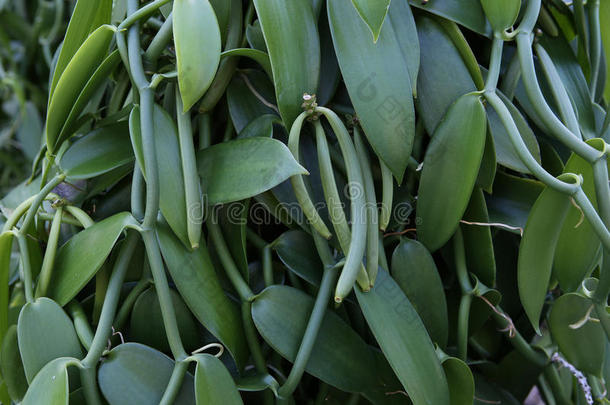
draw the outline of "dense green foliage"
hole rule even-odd
[[[609,404],[610,354],[610,191],[608,157],[610,135],[610,0],[329,0],[0,0],[0,403],[32,405],[279,404],[467,405],[472,404]]]

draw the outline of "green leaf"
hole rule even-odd
[[[158,404],[170,379],[175,362],[159,351],[137,343],[126,343],[115,347],[106,357],[98,369],[98,381],[100,389],[106,400],[110,405],[143,405]],[[179,405],[191,405],[195,403],[195,394],[193,377],[187,373],[174,404]]]
[[[26,378],[20,353],[18,344],[17,325],[12,325],[7,331],[5,338],[2,344],[0,355],[0,371],[8,390],[11,399],[16,402],[21,402],[28,388],[28,382]]]
[[[490,107],[486,108],[491,135],[493,136],[498,163],[513,170],[523,173],[530,174],[529,170],[522,162],[518,155],[502,122],[494,109]],[[497,93],[506,106],[516,124],[520,134],[529,151],[539,164],[541,162],[540,149],[535,136],[522,114],[512,103],[509,99],[497,90]]]
[[[409,7],[405,2],[393,1],[390,6],[387,18],[376,43],[371,41],[369,29],[349,2],[342,0],[329,0],[327,4],[330,25],[335,49],[343,77],[355,110],[369,142],[377,154],[386,164],[400,183],[411,153],[415,131],[415,116],[413,104],[413,91],[419,67],[419,50],[414,20]]]
[[[52,360],[63,357],[72,357],[80,359],[83,355],[81,347],[73,325],[70,319],[57,303],[47,298],[42,297],[33,302],[26,303],[20,312],[17,329],[19,348],[27,381],[31,383],[38,372],[48,363]]]
[[[213,356],[206,354],[196,356],[197,364],[195,375],[195,390],[196,404],[200,405],[215,404],[238,405],[243,403],[234,381],[227,369],[219,359]]]
[[[59,163],[65,174],[71,179],[84,179],[98,176],[117,168],[134,160],[133,151],[131,147],[127,122],[123,121],[118,123],[99,128],[81,138],[72,144],[62,156]]]
[[[197,249],[190,251],[171,233],[167,226],[159,225],[156,229],[162,253],[170,274],[186,304],[199,321],[203,325],[226,346],[240,368],[244,368],[248,355],[248,350],[245,340],[240,312],[236,305],[224,294],[216,273],[209,256],[205,242],[202,238]]]
[[[131,315],[130,328],[129,327],[131,341],[144,344],[164,352],[170,352],[170,346],[168,342],[158,297],[156,290],[152,287],[145,291],[139,296],[134,304]],[[198,328],[191,314],[179,295],[175,291],[170,290],[173,305],[179,332],[184,346],[187,351],[191,351],[197,349],[200,343]]]
[[[448,324],[447,305],[442,282],[437,268],[431,255],[424,245],[417,241],[404,238],[393,252],[391,266],[391,274],[417,312],[429,333],[432,340],[442,348],[446,347],[448,336]]]
[[[50,90],[49,99],[51,98],[60,78],[64,71],[83,43],[92,32],[102,25],[110,23],[112,4],[112,0],[78,0],[74,8],[61,48],[53,74]]]
[[[601,250],[601,243],[591,224],[577,207],[570,205],[558,239],[553,262],[553,273],[563,290],[567,292],[573,292],[579,287],[582,281],[597,264]],[[576,154],[572,154],[565,166],[564,173],[574,173],[582,176],[583,180],[582,186],[583,190],[593,205],[597,210],[597,204],[594,175],[592,166]]]
[[[108,56],[104,60],[95,71],[84,87],[75,101],[65,122],[58,137],[58,143],[61,143],[73,135],[78,128],[80,123],[79,118],[95,94],[105,82],[121,61],[119,51],[115,51]]]
[[[438,0],[423,2],[420,0],[409,0],[411,6],[422,9],[428,12],[455,22],[477,33],[491,37],[492,31],[490,26],[487,20],[481,5],[480,0],[462,0],[458,1],[450,0]]]
[[[305,232],[297,230],[284,232],[277,240],[273,242],[273,246],[282,262],[287,268],[312,285],[319,286],[321,281],[323,269],[323,265],[319,257],[314,243],[310,235]]]
[[[239,139],[257,136],[271,138],[273,135],[273,123],[282,123],[277,116],[273,114],[265,114],[256,118],[252,121],[239,133],[237,138]]]
[[[547,187],[540,195],[533,206],[525,227],[519,250],[518,269],[518,279],[519,295],[524,309],[535,330],[540,333],[539,325],[540,317],[548,289],[555,251],[562,227],[570,206],[570,197]]]
[[[37,374],[23,400],[20,404],[27,405],[37,405],[41,404],[56,405],[68,405],[69,393],[67,366],[71,363],[76,361],[75,359],[65,358],[58,358],[49,363]]]
[[[228,58],[234,56],[240,56],[247,57],[252,60],[258,63],[262,67],[265,72],[271,79],[273,78],[272,71],[271,63],[268,54],[265,52],[257,49],[245,48],[236,48],[222,52],[221,57],[224,58]]]
[[[593,303],[588,299],[573,292],[562,296],[554,302],[549,318],[549,327],[553,338],[566,360],[579,370],[586,374],[591,374],[601,377],[607,338],[599,322],[590,319],[584,322],[587,316],[596,317],[594,312],[590,313]]]
[[[128,226],[135,226],[139,224],[128,212],[122,212],[105,219],[80,232],[74,236],[60,248],[54,266],[54,271],[49,290],[49,296],[56,300],[62,306],[67,304],[93,277],[105,261],[122,232]]]
[[[170,115],[162,108],[155,103],[153,113],[155,147],[157,160],[157,167],[159,179],[160,199],[159,203],[161,212],[173,231],[186,246],[191,246],[187,234],[187,219],[184,182],[176,124]],[[141,131],[140,112],[139,107],[134,107],[131,113],[129,121],[132,144],[138,164],[146,178],[146,163],[143,156]]]
[[[516,233],[521,233],[526,224],[529,213],[536,200],[544,188],[543,184],[538,181],[509,175],[499,171],[495,179],[492,195],[488,196],[487,200],[490,222],[505,224],[522,230],[515,229],[511,230]]]
[[[245,127],[256,119],[263,115],[273,115],[277,117],[277,111],[275,105],[275,98],[273,86],[268,77],[261,70],[242,70],[239,75],[235,75],[231,81],[227,90],[227,102],[231,119],[237,133],[241,133]]]
[[[54,152],[60,141],[59,137],[63,127],[83,89],[102,62],[107,54],[108,48],[115,32],[115,27],[104,25],[95,30],[80,47],[73,57],[58,81],[49,103],[46,126],[46,141],[49,152]]]
[[[214,78],[220,61],[221,43],[221,35],[215,12],[208,0],[173,0],[173,31],[180,93],[185,111],[189,110],[205,93]]]
[[[333,311],[327,311],[325,315],[312,352],[306,367],[307,372],[327,383],[347,392],[361,392],[374,388],[377,376],[371,366],[375,360],[364,341],[340,318]],[[313,306],[313,299],[306,294],[292,287],[276,285],[267,288],[257,296],[252,305],[252,314],[255,325],[263,338],[272,348],[286,359],[293,362],[295,358]]]
[[[603,47],[602,51],[603,51],[605,55],[610,55],[610,3],[606,2],[600,2],[600,23],[602,43]],[[607,103],[610,99],[610,63],[606,63],[606,77],[607,79],[605,83],[604,96]]]
[[[358,13],[363,20],[368,26],[373,36],[374,42],[377,42],[390,5],[390,0],[374,1],[376,0],[351,0]]]
[[[496,268],[491,231],[491,227],[463,223],[461,227],[464,240],[464,244],[467,264],[469,271],[473,273],[486,285],[491,286],[495,285]],[[479,188],[475,188],[470,199],[468,206],[464,214],[464,220],[473,223],[481,223],[485,224],[490,222],[484,195],[483,191]]]
[[[13,233],[2,233],[0,236],[0,348],[1,346],[6,332],[9,325],[8,313],[9,301],[9,283],[11,268],[11,256],[13,241]]]
[[[493,0],[480,0],[481,4],[486,15],[491,24],[494,31],[498,33],[502,33],[506,30],[513,26],[519,14],[519,11],[521,7],[521,0],[505,0],[501,1]]]
[[[294,120],[301,111],[302,97],[304,93],[315,94],[317,90],[320,70],[320,46],[317,26],[310,1],[258,0],[253,0],[264,36],[272,67],[276,95],[280,112],[286,128],[290,128]]]
[[[486,135],[486,114],[478,94],[471,93],[461,97],[451,106],[444,119],[438,126],[425,155],[418,193],[417,214],[420,219],[417,228],[419,240],[432,252],[443,246],[453,234],[468,205],[479,169],[483,153]]]
[[[414,404],[449,404],[449,391],[446,378],[444,374],[432,343],[420,318],[408,299],[396,283],[385,270],[380,269],[375,286],[368,293],[363,293],[359,288],[355,288],[357,298],[365,318],[384,354]]]
[[[19,142],[24,153],[32,162],[36,157],[41,147],[43,131],[40,114],[34,102],[28,101],[25,105],[20,125],[16,132],[16,137]]]
[[[282,142],[269,138],[254,137],[236,140],[215,145],[198,152],[198,171],[201,177],[202,190],[208,204],[212,205],[216,204],[242,200],[254,196],[270,189],[292,176],[299,174],[308,174],[306,170],[296,162],[289,150]]]
[[[473,404],[475,391],[474,379],[471,371],[467,364],[458,358],[448,357],[442,361],[442,366],[446,376],[449,388],[450,400],[450,405],[469,405]]]
[[[421,52],[421,67],[417,83],[418,96],[416,106],[428,134],[433,134],[437,126],[453,103],[460,97],[465,94],[476,90],[476,86],[468,69],[458,49],[445,29],[440,25],[438,21],[428,16],[421,15],[416,19]],[[450,70],[446,66],[451,66]]]

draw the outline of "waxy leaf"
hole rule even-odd
[[[536,200],[544,188],[543,184],[538,181],[509,175],[499,171],[495,179],[493,189],[493,194],[487,196],[487,203],[490,222],[505,224],[514,227],[513,232],[521,234],[526,224],[529,213]]]
[[[323,269],[323,265],[319,257],[314,243],[310,235],[303,231],[295,230],[284,232],[272,245],[284,265],[293,272],[311,284],[316,286],[320,285]]]
[[[475,388],[474,379],[471,371],[467,364],[458,358],[450,357],[446,357],[442,362],[442,366],[446,376],[449,388],[450,400],[450,405],[469,405],[473,404],[475,392]]]
[[[11,399],[19,403],[23,398],[28,388],[28,382],[26,378],[20,353],[18,344],[17,325],[12,325],[7,331],[4,341],[2,343],[0,354],[0,371],[8,390]]]
[[[306,367],[308,373],[335,387],[348,392],[362,392],[373,388],[376,382],[376,375],[371,366],[375,360],[365,342],[338,316],[333,312],[327,311],[325,315],[313,350]],[[267,288],[252,303],[252,314],[255,325],[262,336],[271,347],[289,361],[294,361],[314,303],[312,298],[306,294],[291,287],[275,285]]]
[[[9,325],[8,315],[9,299],[9,285],[11,266],[11,256],[13,241],[13,233],[1,233],[0,236],[0,346],[2,345],[5,334]]]
[[[158,404],[170,379],[175,362],[162,353],[149,347],[136,343],[126,343],[115,347],[107,356],[98,369],[98,380],[101,392],[110,405],[143,405]],[[190,374],[186,374],[181,388],[174,403],[178,405],[191,405],[195,403],[195,395],[193,378]]]
[[[592,319],[597,317],[592,309],[593,305],[592,301],[580,295],[574,293],[570,293],[562,296],[554,302],[549,319],[549,327],[553,338],[566,360],[583,373],[601,376],[607,339],[600,323]]]
[[[201,177],[202,189],[207,203],[211,205],[242,200],[264,192],[274,187],[290,177],[299,174],[308,174],[306,170],[298,164],[287,147],[276,139],[255,137],[221,143],[199,151],[197,156],[198,170]]]
[[[433,134],[437,126],[444,116],[451,105],[460,97],[465,94],[477,90],[468,68],[458,49],[445,29],[433,18],[422,15],[417,18],[417,29],[421,52],[421,67],[417,83],[418,96],[416,107],[428,133]]]
[[[74,236],[59,249],[55,262],[53,275],[48,294],[62,306],[67,304],[93,277],[105,261],[125,227],[138,225],[137,221],[128,213],[124,212],[105,219],[80,232]]]
[[[320,42],[312,6],[310,1],[258,0],[254,0],[254,3],[270,58],[279,110],[286,128],[290,128],[294,120],[301,111],[302,97],[304,93],[315,94],[317,90],[320,70]]]
[[[329,0],[327,4],[330,25],[335,49],[343,77],[355,110],[369,142],[377,154],[386,164],[400,183],[402,179],[412,148],[415,129],[415,117],[413,102],[413,91],[419,67],[419,50],[414,20],[408,5],[401,1],[393,1],[376,43],[372,42],[369,29],[349,2],[341,0]]]
[[[374,43],[378,40],[382,26],[387,15],[390,4],[390,0],[384,0],[380,1],[376,0],[351,0],[358,13],[363,20],[368,26],[373,36]]]
[[[495,0],[480,0],[483,9],[494,31],[498,33],[502,33],[513,25],[518,16],[521,5],[521,0],[505,0],[501,1]]]
[[[274,116],[279,120],[276,109],[274,111],[275,98],[273,86],[272,84],[263,72],[256,70],[244,70],[238,75],[234,76],[230,83],[226,94],[228,107],[232,122],[238,135],[250,124],[257,119],[264,115]]]
[[[483,153],[487,128],[485,110],[477,93],[471,93],[461,97],[451,106],[444,119],[438,126],[425,155],[418,193],[417,214],[420,219],[417,228],[419,240],[432,252],[443,246],[453,234],[468,205],[478,172]]]
[[[82,179],[95,177],[108,172],[134,160],[134,157],[129,136],[129,129],[127,123],[125,121],[96,129],[71,145],[63,155],[60,160],[60,166],[66,175],[71,179]]]
[[[457,1],[449,0],[435,0],[422,2],[421,0],[409,0],[409,3],[413,6],[455,22],[471,30],[483,35],[491,36],[492,32],[491,28],[487,20],[481,5],[480,0],[461,0]]]
[[[184,182],[178,137],[176,125],[171,116],[162,108],[155,104],[153,112],[154,134],[154,139],[157,161],[157,168],[159,179],[160,199],[159,203],[160,209],[165,219],[173,231],[186,246],[191,246],[187,236],[187,223],[188,219],[186,209]],[[140,168],[146,178],[145,163],[142,148],[142,139],[140,117],[140,109],[136,107],[132,110],[129,121],[132,144]]]
[[[164,260],[180,294],[191,311],[199,321],[204,326],[225,345],[235,360],[238,367],[242,368],[247,360],[248,350],[245,340],[240,312],[236,305],[224,294],[211,260],[204,239],[201,240],[198,248],[192,251],[187,250],[165,225],[159,225],[156,230]]]
[[[49,152],[53,152],[60,141],[59,137],[63,127],[76,101],[89,80],[105,58],[111,41],[115,32],[115,27],[104,25],[95,30],[80,47],[66,68],[58,82],[49,103],[46,126],[46,142]]]
[[[570,206],[570,197],[547,187],[540,195],[531,210],[523,235],[519,250],[518,269],[518,279],[519,295],[524,309],[535,330],[540,334],[539,323],[541,314],[549,284],[555,251],[562,227]]]
[[[610,55],[610,3],[606,2],[600,2],[600,21],[601,35],[603,47],[602,51],[607,55]],[[607,79],[610,77],[610,63],[606,63],[606,76],[607,80],[605,84],[604,95],[605,100],[610,100],[610,80]]]
[[[188,111],[204,94],[214,78],[220,61],[221,43],[221,35],[215,12],[208,0],[174,0],[172,13],[174,42],[175,46],[179,88],[185,112]]]
[[[17,331],[19,348],[27,381],[31,383],[38,372],[50,361],[62,357],[82,358],[83,353],[72,322],[59,305],[48,298],[42,297],[33,302],[25,304],[19,316]]]
[[[213,356],[206,354],[196,356],[197,364],[195,375],[195,390],[196,404],[201,405],[216,404],[237,405],[244,404],[240,396],[234,381],[227,369],[219,359]]]
[[[424,404],[449,404],[449,391],[446,378],[436,354],[432,343],[420,318],[408,299],[396,283],[385,270],[380,269],[375,286],[367,293],[362,292],[359,288],[355,288],[357,298],[365,318],[382,350],[412,401],[415,405]]]
[[[136,342],[144,344],[164,352],[169,352],[171,348],[167,339],[165,328],[158,296],[155,290],[151,287],[140,295],[137,299],[133,307],[130,324],[130,340]],[[174,290],[170,290],[173,305],[177,324],[184,347],[188,352],[197,349],[200,342],[198,329],[194,319],[185,304],[180,297]]]
[[[569,209],[560,234],[554,257],[553,274],[564,291],[575,291],[580,285],[582,281],[597,263],[601,252],[601,242],[590,223],[576,206],[571,205]],[[592,166],[576,154],[572,154],[566,164],[564,173],[574,173],[582,176],[583,180],[582,186],[583,190],[595,208],[597,208],[597,203],[593,170]]]
[[[53,73],[50,89],[49,99],[51,98],[58,82],[64,71],[82,44],[92,32],[102,25],[110,23],[111,15],[113,4],[113,0],[78,0],[74,8],[61,48]]]
[[[446,347],[448,336],[448,324],[447,305],[442,282],[433,258],[424,245],[417,241],[408,239],[403,239],[393,252],[391,266],[391,274],[417,312],[429,333],[432,340],[442,348]]]
[[[56,405],[68,405],[69,401],[69,389],[67,368],[69,363],[75,362],[77,360],[63,357],[56,359],[50,362],[37,374],[23,400],[20,404],[27,405],[37,405],[41,404]]]

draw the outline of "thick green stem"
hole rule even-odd
[[[40,206],[47,196],[58,185],[65,179],[65,174],[57,174],[50,182],[45,185],[32,201],[30,205],[25,218],[23,222],[19,232],[24,234],[28,230],[33,221]]]
[[[27,242],[26,237],[23,233],[19,232],[16,235],[17,237],[19,248],[20,253],[22,270],[23,274],[23,280],[26,302],[30,303],[34,301],[33,286],[32,271],[29,250]]]
[[[186,373],[188,369],[189,362],[185,360],[180,361],[176,361],[170,380],[162,397],[158,405],[173,405],[179,393]]]
[[[274,284],[273,269],[271,247],[268,245],[262,249],[262,264],[265,286],[268,287]]]
[[[301,379],[317,338],[329,301],[330,301],[337,274],[337,270],[333,267],[333,263],[327,260],[332,257],[326,241],[314,232],[314,238],[323,239],[315,244],[322,251],[319,256],[323,259],[324,271],[322,281],[303,337],[292,368],[289,375],[284,383],[278,390],[279,397],[284,398],[291,396],[297,387]]]
[[[458,227],[453,237],[454,258],[456,269],[456,273],[462,293],[459,307],[457,340],[458,352],[459,358],[466,362],[467,358],[469,317],[472,300],[473,289],[467,269],[463,237],[460,227]]]
[[[220,227],[214,218],[210,218],[206,223],[210,237],[220,259],[222,265],[230,281],[237,292],[240,298],[244,302],[249,302],[253,300],[254,295],[248,284],[243,279],[240,272],[231,256],[228,246],[227,246],[221,231]]]
[[[157,10],[164,5],[170,2],[172,0],[156,0],[147,4],[143,7],[134,12],[130,13],[128,17],[119,25],[118,30],[122,30],[126,29],[130,27],[140,20],[148,17],[153,14]]]
[[[56,211],[50,228],[46,251],[45,251],[35,295],[36,298],[46,295],[50,282],[57,249],[62,220],[63,208],[59,206]]]
[[[380,158],[379,165],[381,170],[382,180],[382,202],[379,215],[379,226],[380,230],[385,232],[389,224],[391,219],[393,200],[393,176],[390,170],[384,162]]]
[[[516,350],[523,356],[534,364],[540,367],[544,367],[549,362],[547,358],[543,353],[535,351],[514,326],[507,316],[498,305],[492,315],[492,316],[498,327],[509,335],[509,341]]]
[[[555,399],[559,405],[571,405],[572,402],[565,392],[564,387],[559,375],[555,367],[552,363],[547,365],[544,370],[544,375],[546,380],[549,384],[552,391]]]
[[[73,300],[68,304],[67,309],[71,316],[73,320],[74,327],[80,342],[84,346],[86,350],[90,349],[93,339],[93,333],[90,326],[89,321],[86,314],[84,310],[78,301]]]
[[[501,37],[495,36],[493,39],[490,59],[489,68],[485,85],[485,91],[491,91],[496,90],[499,78],[502,59],[502,54],[504,42]]]
[[[173,18],[171,13],[165,21],[160,29],[154,37],[143,56],[144,60],[147,65],[154,66],[164,50],[172,39],[173,29]]]
[[[155,284],[155,289],[157,293],[164,325],[169,345],[172,353],[176,361],[181,361],[187,357],[187,355],[181,340],[170,290],[168,283],[159,248],[158,241],[155,234],[152,230],[145,230],[141,232],[146,249],[151,271]]]

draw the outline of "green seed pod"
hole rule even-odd
[[[487,17],[490,22],[494,32],[503,32],[512,26],[515,22],[518,16],[521,5],[521,0],[480,0],[482,6]]]

